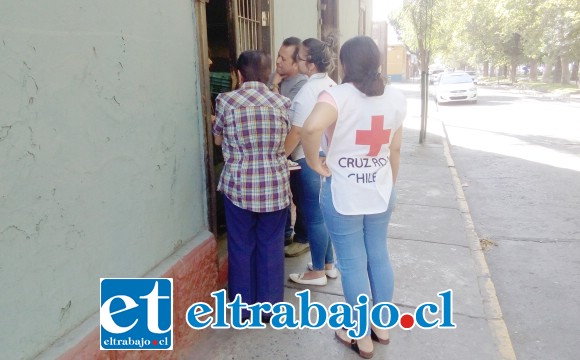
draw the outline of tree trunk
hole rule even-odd
[[[547,60],[545,63],[544,71],[542,77],[542,81],[545,83],[551,82],[552,74],[552,62],[551,60]]]
[[[576,81],[574,82],[578,83],[579,77],[579,65],[580,61],[575,61],[572,68],[571,77],[571,81]]]
[[[530,63],[530,80],[533,81],[537,81],[538,79],[538,64],[537,60],[532,60]]]
[[[561,84],[568,85],[570,80],[570,75],[569,62],[567,56],[561,56]]]
[[[513,61],[511,65],[510,76],[510,80],[512,84],[515,84],[517,81],[516,74],[517,76],[517,65],[518,65],[516,61]]]
[[[562,78],[562,68],[561,58],[559,55],[555,62],[554,66],[554,70],[552,74],[552,83],[560,83]]]
[[[488,61],[485,61],[483,65],[483,77],[489,77],[490,75],[489,70],[490,72],[490,65]]]
[[[508,66],[506,65],[504,65],[502,71],[503,69],[503,75],[504,79],[507,78]]]

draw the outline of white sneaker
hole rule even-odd
[[[304,273],[296,274],[298,273],[293,273],[289,275],[290,280],[300,284],[322,286],[327,285],[327,277],[325,276],[319,278],[311,279],[304,279]]]
[[[326,276],[332,279],[336,279],[338,276],[338,269],[333,265],[332,269],[325,269],[325,272]],[[310,271],[314,271],[312,262],[308,262],[307,266]]]

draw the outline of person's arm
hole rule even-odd
[[[216,114],[213,121],[213,125],[212,132],[214,136],[214,142],[216,146],[221,146],[223,139],[224,115],[224,111],[221,97],[221,93],[216,100]]]
[[[221,146],[221,145],[223,141],[223,136],[218,135],[214,135],[214,141],[215,145],[220,146]]]
[[[402,139],[402,135],[403,127],[401,126],[395,133],[390,145],[390,161],[392,172],[393,184],[395,184],[398,176],[399,167],[400,163],[400,159]]]
[[[285,151],[286,157],[290,155],[294,150],[296,148],[300,141],[301,133],[302,128],[297,126],[292,125],[290,131],[286,137],[285,142]]]
[[[406,116],[407,110],[407,103],[404,95],[400,92],[395,93],[399,96],[401,104],[397,120],[400,127],[397,129],[389,147],[390,151],[390,158],[392,173],[393,180],[393,184],[395,184],[398,177],[399,168],[400,162],[400,156],[402,140],[403,122]]]
[[[276,72],[275,71],[269,82],[267,85],[270,90],[275,93],[280,94],[280,85],[284,78]]]
[[[322,176],[329,177],[331,173],[324,160],[319,157],[319,152],[321,140],[324,130],[336,122],[338,115],[337,109],[328,103],[324,102],[318,102],[305,122],[301,132],[301,141],[305,154],[307,163],[311,168]]]
[[[304,99],[304,93],[300,93],[302,94],[296,97],[295,97],[292,103],[290,111],[290,116],[291,128],[289,133],[286,138],[285,143],[285,151],[287,157],[293,152],[300,142],[301,131],[304,122],[309,114],[306,109],[303,99]]]

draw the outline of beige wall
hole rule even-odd
[[[29,359],[98,310],[100,277],[141,277],[197,233],[207,228],[202,133],[197,74],[196,28],[191,1],[113,0],[57,0],[43,2],[29,1],[5,1],[0,3],[0,208],[0,307],[2,314],[0,333],[1,358]]]
[[[290,36],[295,36],[304,39],[312,37],[319,38],[319,18],[318,1],[314,0],[297,0],[293,1],[283,0],[271,0],[272,12],[273,35],[272,54],[274,60],[277,56],[277,52],[283,40]],[[366,8],[366,28],[364,33],[370,36],[372,24],[372,0],[338,0],[339,25],[340,31],[338,42],[339,40],[339,45],[351,38],[358,35],[363,35],[359,31],[359,9],[361,5]]]
[[[356,35],[371,35],[372,21],[372,1],[362,0],[363,1],[347,0],[339,1],[339,15],[340,37],[340,45]],[[366,23],[362,32],[358,30],[364,26],[359,20],[360,15],[359,12],[361,8],[366,9]]]
[[[284,0],[271,0],[271,7],[273,30],[273,35],[272,54],[274,63],[278,51],[284,39],[293,36],[297,37],[303,40],[309,38],[318,38],[318,9],[316,0],[296,0],[292,1]]]

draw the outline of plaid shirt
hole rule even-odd
[[[269,212],[281,210],[290,205],[289,174],[284,148],[285,138],[289,131],[289,119],[288,110],[291,103],[289,99],[270,91],[262,82],[246,82],[237,90],[220,94],[216,100],[216,117],[213,131],[214,135],[223,136],[222,149],[225,163],[217,189],[223,192],[237,207],[256,212]]]

